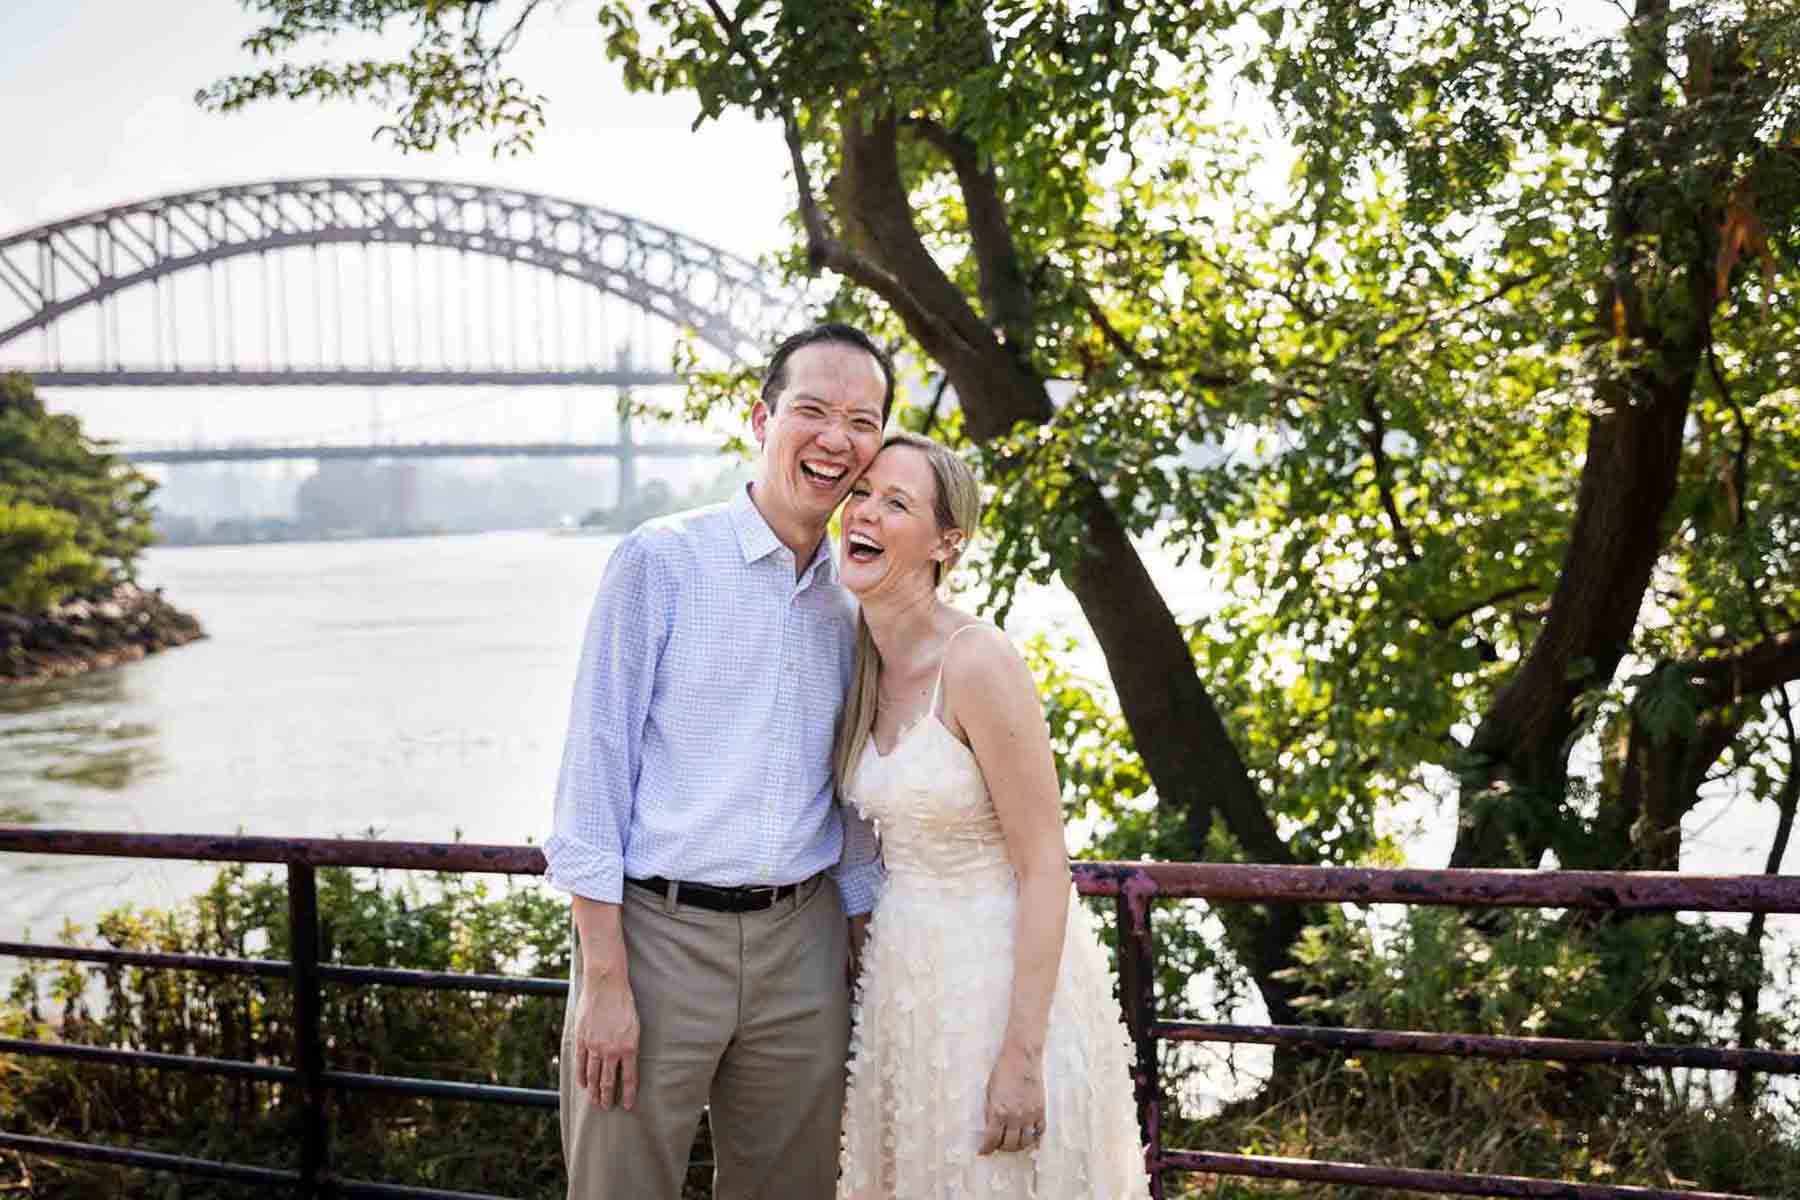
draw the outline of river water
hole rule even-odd
[[[58,827],[136,831],[378,837],[407,840],[542,841],[549,831],[551,797],[581,633],[601,570],[617,538],[527,531],[450,537],[153,549],[144,556],[141,578],[202,619],[210,638],[124,666],[46,685],[0,690],[0,819]],[[67,917],[85,925],[118,903],[171,905],[210,876],[211,868],[182,864],[0,854],[0,938],[53,936]],[[1027,603],[1034,629],[1082,621],[1065,593],[1038,593]]]
[[[203,620],[209,639],[123,667],[48,685],[0,690],[0,820],[85,829],[306,836],[375,836],[404,840],[542,841],[550,829],[550,800],[585,612],[615,538],[516,532],[436,538],[155,549],[145,555],[141,577]],[[116,904],[171,905],[210,878],[211,868],[187,864],[0,854],[0,939],[53,937],[67,918],[84,925]],[[1694,814],[1683,867],[1710,871],[1760,871],[1772,814],[1720,801]],[[1086,626],[1066,591],[1043,589],[1023,595],[1008,625],[1014,633],[1061,628],[1085,641]],[[1409,859],[1437,866],[1447,854],[1454,809],[1442,805],[1410,814]],[[1192,614],[1207,602],[1205,578],[1152,554],[1152,570],[1177,613]],[[0,959],[0,981],[14,964]]]
[[[517,842],[545,837],[563,724],[585,614],[613,539],[535,533],[151,550],[141,576],[202,620],[210,638],[124,667],[44,686],[0,691],[0,807],[8,817],[52,826],[140,831],[330,836]],[[52,934],[67,914],[83,921],[116,902],[169,904],[211,870],[183,865],[0,855],[0,931]]]

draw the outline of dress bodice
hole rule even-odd
[[[849,790],[849,799],[864,817],[878,825],[884,863],[891,879],[952,882],[962,886],[1011,883],[1015,880],[1002,829],[973,751],[952,734],[936,713],[939,687],[934,687],[930,706],[898,738],[890,754],[880,754],[869,737]]]

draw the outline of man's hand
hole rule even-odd
[[[574,1028],[575,1080],[596,1105],[607,1110],[617,1100],[625,1110],[633,1109],[637,1096],[637,1058],[641,1028],[629,981],[619,906],[576,897],[573,908],[582,954],[581,995]]]
[[[583,990],[575,1028],[576,1082],[600,1108],[610,1108],[616,1098],[626,1111],[634,1108],[637,1092],[637,1056],[640,1028],[633,995],[623,972],[609,977],[584,977]]]

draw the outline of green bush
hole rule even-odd
[[[279,1167],[296,1165],[296,1097],[280,1087],[186,1072],[127,1069],[20,1056],[0,1061],[0,1118],[10,1130]],[[567,903],[533,884],[491,884],[481,876],[325,871],[319,873],[322,957],[344,964],[567,977]],[[292,1062],[293,1008],[286,980],[149,969],[63,964],[24,973],[0,1013],[6,1035],[281,1064]],[[332,1069],[542,1088],[553,1087],[563,1008],[562,999],[327,983],[321,1017]],[[330,1164],[342,1176],[527,1197],[561,1197],[563,1185],[555,1112],[535,1108],[354,1093],[332,1097]],[[97,923],[98,941],[119,948],[279,959],[289,957],[285,882],[281,877],[229,865],[206,891],[172,913],[121,908]],[[208,1198],[257,1194],[254,1188],[34,1158],[28,1196],[62,1197],[165,1195]]]
[[[1237,1104],[1208,1119],[1173,1122],[1170,1145],[1431,1169],[1532,1176],[1599,1184],[1681,1187],[1764,1196],[1800,1196],[1800,1106],[1777,1092],[1748,1108],[1734,1104],[1725,1073],[1402,1055],[1322,1053],[1306,1057],[1294,1086]],[[1325,924],[1308,929],[1297,954],[1309,1017],[1322,1026],[1723,1045],[1735,1042],[1727,1012],[1731,990],[1704,986],[1747,967],[1741,934],[1663,916],[1617,920],[1525,911],[1487,914],[1478,924],[1456,909],[1415,908],[1391,926],[1353,921],[1336,907]],[[1217,1197],[1286,1194],[1365,1198],[1389,1193],[1327,1187],[1303,1191],[1231,1181],[1196,1185],[1186,1195]],[[1785,1008],[1762,1014],[1766,1044],[1792,1046],[1800,1026],[1793,989],[1787,986]],[[1608,959],[1624,954],[1637,961],[1644,994],[1618,994]],[[1795,976],[1791,960],[1782,972],[1789,984]]]
[[[105,582],[129,581],[138,555],[154,539],[150,499],[157,485],[85,435],[75,416],[47,413],[26,375],[0,373],[0,605],[34,613],[74,592]],[[47,527],[40,514],[48,509],[70,519]],[[36,573],[33,580],[16,581],[15,572],[30,568]]]
[[[100,564],[76,543],[78,521],[67,513],[33,504],[0,502],[0,606],[31,614],[40,614],[65,595],[98,585],[106,575]]]
[[[1705,1074],[1381,1055],[1308,1055],[1293,1086],[1265,1090],[1207,1117],[1183,1116],[1177,1098],[1193,1079],[1169,1072],[1166,1145],[1622,1184],[1691,1186],[1766,1196],[1800,1196],[1800,1110],[1774,1094],[1749,1111],[1729,1103],[1729,1086]],[[1675,990],[1743,967],[1738,934],[1663,918],[1612,923],[1515,912],[1477,929],[1454,910],[1419,908],[1391,927],[1354,923],[1339,909],[1304,938],[1298,976],[1322,1025],[1577,1037],[1628,1037],[1641,1019],[1642,999],[1610,992],[1606,956],[1627,953],[1662,964],[1646,975]],[[295,1165],[297,1114],[284,1088],[199,1075],[0,1056],[0,1124],[9,1130],[282,1167]],[[479,876],[320,871],[321,951],[326,962],[563,978],[569,968],[566,903],[535,884]],[[291,1062],[292,1004],[286,981],[152,969],[63,964],[26,970],[0,1008],[0,1035],[275,1063]],[[554,1085],[562,1000],[331,983],[324,988],[322,1022],[332,1069],[540,1088]],[[564,1194],[556,1120],[549,1110],[353,1093],[331,1101],[331,1166],[347,1177],[546,1199]],[[112,947],[273,959],[289,957],[286,882],[277,874],[230,865],[204,891],[171,913],[121,908],[97,922],[97,940]],[[239,1197],[253,1188],[33,1158],[27,1187],[18,1158],[0,1155],[0,1189],[56,1200],[105,1196]],[[1648,1039],[1726,1044],[1722,1001],[1697,987],[1686,1004],[1661,1004]],[[1172,1186],[1171,1194],[1228,1197],[1277,1194],[1362,1198],[1382,1194],[1193,1177]],[[1800,1018],[1791,986],[1785,1007],[1763,1014],[1769,1044],[1795,1045]],[[1164,1016],[1200,1014],[1164,979]],[[1165,935],[1196,907],[1167,904],[1158,909]],[[707,1171],[694,1170],[688,1194],[707,1196]]]

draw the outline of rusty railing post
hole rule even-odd
[[[287,866],[293,998],[294,1060],[301,1100],[299,1116],[299,1154],[300,1194],[306,1197],[323,1197],[327,1164],[327,1128],[321,1024],[321,1005],[319,963],[320,936],[315,870],[306,863],[291,863]]]
[[[1164,1200],[1162,1165],[1161,1097],[1157,1050],[1153,1027],[1155,1019],[1155,963],[1150,908],[1155,886],[1150,880],[1139,873],[1126,881],[1115,897],[1121,998],[1125,1011],[1127,1029],[1135,1046],[1134,1087],[1152,1200]]]

